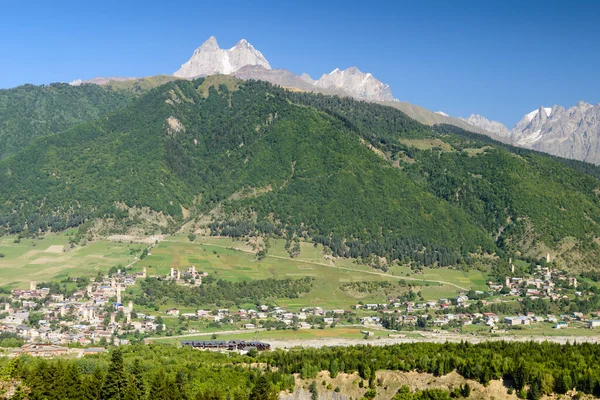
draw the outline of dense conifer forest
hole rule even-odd
[[[491,342],[474,345],[465,343],[443,344],[422,343],[387,346],[365,346],[282,350],[244,355],[212,353],[186,348],[179,349],[168,345],[141,345],[111,348],[109,354],[72,359],[55,359],[49,360],[26,357],[1,359],[2,385],[17,390],[12,399],[102,399],[212,399],[275,399],[280,392],[296,390],[293,374],[309,382],[314,381],[320,371],[327,371],[332,378],[343,373],[357,373],[366,399],[374,396],[386,383],[377,377],[377,371],[415,371],[442,376],[454,371],[464,377],[485,385],[494,380],[502,379],[508,391],[515,392],[520,398],[537,399],[546,394],[563,394],[572,390],[596,396],[600,395],[599,346],[583,344],[520,343]],[[407,387],[400,387],[394,400],[468,398],[471,390],[468,384],[445,390],[414,391]],[[313,390],[328,390],[319,384]]]

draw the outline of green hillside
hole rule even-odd
[[[58,83],[45,86],[24,85],[12,89],[0,90],[0,160],[22,149],[35,139],[39,137],[64,131],[80,123],[95,120],[128,104],[133,95],[123,91],[112,90],[95,85],[72,86],[64,83]]]
[[[592,175],[580,172],[556,159],[531,152],[521,153],[464,131],[426,127],[393,108],[329,96],[287,92],[262,81],[241,82],[228,77],[212,77],[193,81],[174,81],[153,89],[109,117],[76,126],[60,134],[41,138],[25,149],[0,163],[0,226],[11,233],[66,228],[96,217],[126,218],[121,205],[143,207],[168,215],[176,222],[182,222],[189,209],[192,216],[210,215],[212,233],[236,236],[268,233],[309,238],[329,246],[336,255],[356,257],[378,256],[429,264],[451,265],[483,254],[522,251],[537,255],[547,250],[578,255],[578,262],[585,264],[596,252],[600,206],[596,192],[600,182]]]

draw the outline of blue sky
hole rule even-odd
[[[600,99],[600,1],[414,1],[219,1],[53,1],[1,0],[0,5],[0,89],[27,83],[39,84],[100,76],[145,76],[173,72],[190,57],[194,49],[213,34],[224,49],[245,38],[264,54],[274,68],[285,68],[297,73],[308,72],[314,79],[336,68],[345,68],[354,65],[390,85],[396,98],[456,116],[478,113],[512,126],[526,113],[540,106],[574,105],[579,99],[596,104]]]

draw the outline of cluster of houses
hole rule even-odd
[[[167,280],[175,281],[177,284],[186,285],[191,285],[200,286],[202,283],[202,278],[208,276],[208,273],[196,271],[195,266],[190,266],[187,270],[183,271],[173,268],[170,269],[170,273],[166,277]]]
[[[86,355],[97,355],[106,352],[105,347],[91,347],[82,349],[80,348],[70,348],[62,346],[50,344],[26,344],[10,353],[9,356],[16,357],[23,355],[27,355],[37,357],[46,357],[46,358],[70,355],[75,355],[79,357]]]
[[[554,301],[568,297],[562,293],[561,287],[565,286],[576,290],[578,286],[578,282],[576,277],[568,276],[555,269],[538,265],[532,276],[528,278],[507,276],[503,284],[489,282],[488,286],[490,290],[495,292],[508,291],[507,295],[520,296],[525,296],[532,299],[543,298],[547,298]],[[511,263],[511,268],[514,273],[514,265]],[[574,292],[581,297],[581,292],[576,292]]]
[[[464,313],[471,301],[466,291],[460,291],[458,296],[452,299],[440,299],[436,301],[420,302],[398,302],[392,299],[389,304],[364,304],[354,305],[355,309],[378,311],[377,315],[361,317],[361,324],[366,325],[381,325],[380,315],[392,314],[397,322],[404,326],[411,326],[416,325],[421,315],[429,314],[429,311],[436,311],[434,320],[428,320],[427,324],[439,327],[451,324],[455,326],[465,326],[475,324],[487,325],[492,331],[498,328],[499,323],[509,327],[521,327],[543,322],[552,324],[555,329],[563,329],[569,327],[570,323],[577,322],[577,326],[586,326],[591,329],[600,327],[600,311],[592,313],[588,316],[578,312],[558,316],[550,315],[541,316],[530,313],[523,315],[507,316],[501,317],[492,312],[484,313]],[[555,301],[568,297],[561,288],[569,288],[577,296],[584,295],[577,291],[578,282],[576,277],[568,276],[550,267],[537,266],[532,277],[528,278],[514,277],[506,277],[504,284],[496,284],[490,281],[488,285],[489,289],[488,293],[478,291],[472,292],[479,297],[503,294],[507,296],[527,297],[533,300],[543,298]],[[483,304],[487,304],[487,300],[479,299]],[[514,274],[514,266],[511,262],[512,271]]]
[[[156,317],[137,313],[135,321],[132,317],[134,310],[132,301],[125,306],[122,302],[122,294],[127,287],[134,285],[137,279],[146,278],[146,271],[130,274],[120,271],[98,282],[92,277],[87,287],[76,291],[67,298],[61,294],[50,294],[50,288],[38,288],[33,280],[28,290],[12,290],[11,301],[4,304],[4,316],[0,321],[0,332],[10,332],[15,333],[31,343],[48,343],[57,345],[76,344],[86,346],[105,341],[117,344],[126,344],[128,340],[120,340],[114,337],[121,333],[138,331],[142,333],[155,332],[159,326],[155,321]],[[34,326],[28,322],[32,313],[42,317]]]
[[[212,340],[208,341],[181,341],[182,346],[186,347],[187,346],[203,350],[230,351],[237,351],[244,354],[254,349],[258,351],[267,351],[271,349],[270,344],[259,341],[249,341],[239,340],[221,341]]]
[[[124,333],[150,334],[166,329],[156,316],[135,312],[133,303],[123,304],[122,293],[140,279],[146,278],[146,268],[142,272],[130,273],[120,270],[98,282],[92,277],[88,284],[67,297],[61,294],[51,294],[49,288],[40,288],[32,281],[28,290],[14,289],[11,294],[11,301],[4,304],[4,311],[0,320],[0,332],[9,332],[17,334],[29,343],[22,351],[34,355],[62,354],[68,348],[60,346],[77,344],[85,347],[108,343],[127,344],[127,340],[117,338]],[[474,324],[487,325],[493,331],[499,326],[516,327],[527,326],[541,322],[552,323],[556,329],[566,328],[571,323],[577,321],[578,325],[586,324],[590,328],[600,327],[600,312],[588,316],[581,313],[555,316],[551,315],[538,316],[532,313],[513,316],[499,316],[494,313],[477,313],[467,312],[473,295],[485,304],[486,300],[482,298],[491,294],[535,298],[558,300],[565,297],[565,293],[583,295],[577,291],[577,278],[566,276],[554,269],[538,266],[530,278],[506,277],[504,284],[488,283],[489,293],[460,291],[455,298],[420,302],[391,299],[385,304],[356,304],[353,308],[365,327],[381,325],[384,315],[405,326],[417,326],[422,315],[433,315],[427,321],[428,326],[464,326]],[[213,322],[235,323],[247,330],[270,326],[273,322],[283,327],[298,329],[311,329],[320,326],[332,326],[348,316],[352,312],[342,309],[304,308],[296,312],[291,312],[281,307],[262,305],[252,309],[239,309],[234,311],[224,308],[209,310],[200,309],[193,313],[180,313],[180,309],[172,308],[165,312],[169,316],[190,319],[201,319]],[[268,345],[260,342],[248,342],[186,341],[182,345],[209,349],[246,351],[253,347],[262,350],[268,349]],[[184,271],[172,269],[166,278],[182,285],[200,285],[207,274],[199,272],[193,266]],[[32,324],[30,318],[31,313],[36,313],[36,321]],[[564,293],[563,288],[571,288]]]
[[[245,329],[255,329],[260,327],[259,323],[268,320],[282,323],[288,327],[302,329],[312,329],[314,325],[305,321],[311,316],[317,316],[326,325],[331,325],[339,321],[339,316],[344,314],[346,311],[342,309],[326,310],[320,307],[308,308],[303,308],[298,312],[290,312],[283,308],[278,306],[272,307],[266,305],[262,305],[254,309],[240,309],[236,311],[231,311],[228,309],[206,310],[201,309],[194,313],[180,313],[180,309],[172,308],[166,311],[168,315],[181,317],[191,319],[191,318],[204,319],[215,322],[227,322],[232,323],[235,319],[242,322],[241,327]]]

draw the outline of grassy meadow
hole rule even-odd
[[[45,235],[43,239],[32,239],[22,238],[19,243],[15,243],[17,238],[13,236],[0,237],[0,254],[4,255],[0,260],[0,286],[11,288],[27,288],[30,280],[41,282],[68,276],[93,276],[99,271],[106,271],[113,266],[124,266],[134,261],[142,248],[140,244],[119,243],[101,240],[88,243],[84,246],[77,246],[71,249],[69,243],[69,231],[65,233]]]
[[[227,238],[199,237],[191,243],[186,235],[174,235],[152,248],[148,256],[142,260],[135,260],[145,245],[140,244],[99,240],[70,248],[69,239],[72,232],[49,234],[41,239],[22,239],[17,243],[15,236],[0,237],[0,272],[0,286],[11,288],[26,288],[30,279],[39,282],[71,276],[92,276],[113,266],[133,265],[134,272],[146,267],[149,275],[163,275],[168,273],[171,267],[185,269],[193,265],[197,270],[206,272],[218,279],[237,281],[272,278],[280,279],[310,276],[315,278],[313,291],[296,299],[275,299],[278,305],[292,309],[316,306],[327,308],[347,308],[360,301],[364,303],[385,303],[389,297],[400,295],[410,289],[404,287],[386,291],[380,290],[369,293],[357,293],[339,288],[346,283],[365,281],[395,281],[402,279],[410,281],[426,300],[455,296],[459,288],[484,289],[484,276],[476,270],[466,273],[454,270],[425,268],[421,273],[415,273],[408,268],[396,266],[385,272],[358,264],[351,260],[329,258],[323,255],[323,247],[301,242],[301,254],[293,259],[286,253],[284,240],[272,240],[267,258],[258,260],[251,246],[246,243]]]
[[[199,237],[191,244],[186,235],[172,236],[153,248],[149,256],[135,264],[135,269],[147,268],[148,275],[168,273],[171,267],[185,269],[193,265],[197,270],[206,272],[220,279],[239,281],[272,278],[280,279],[310,276],[316,278],[312,292],[295,299],[278,299],[275,303],[294,310],[303,307],[320,306],[326,308],[346,308],[360,301],[365,303],[386,302],[389,294],[377,291],[372,293],[351,293],[340,288],[344,283],[364,281],[396,281],[400,279],[414,280],[414,284],[426,300],[430,300],[455,296],[460,287],[479,289],[485,288],[484,277],[480,272],[474,271],[467,273],[454,270],[425,268],[422,273],[415,274],[406,267],[394,267],[386,273],[355,263],[351,260],[328,259],[324,257],[322,247],[307,243],[301,243],[301,251],[298,257],[291,259],[284,248],[285,240],[271,240],[271,246],[267,257],[259,261],[246,242],[236,242],[229,238]],[[399,295],[406,292],[409,288],[400,288],[392,295]],[[430,281],[429,286],[425,286],[425,281]]]

